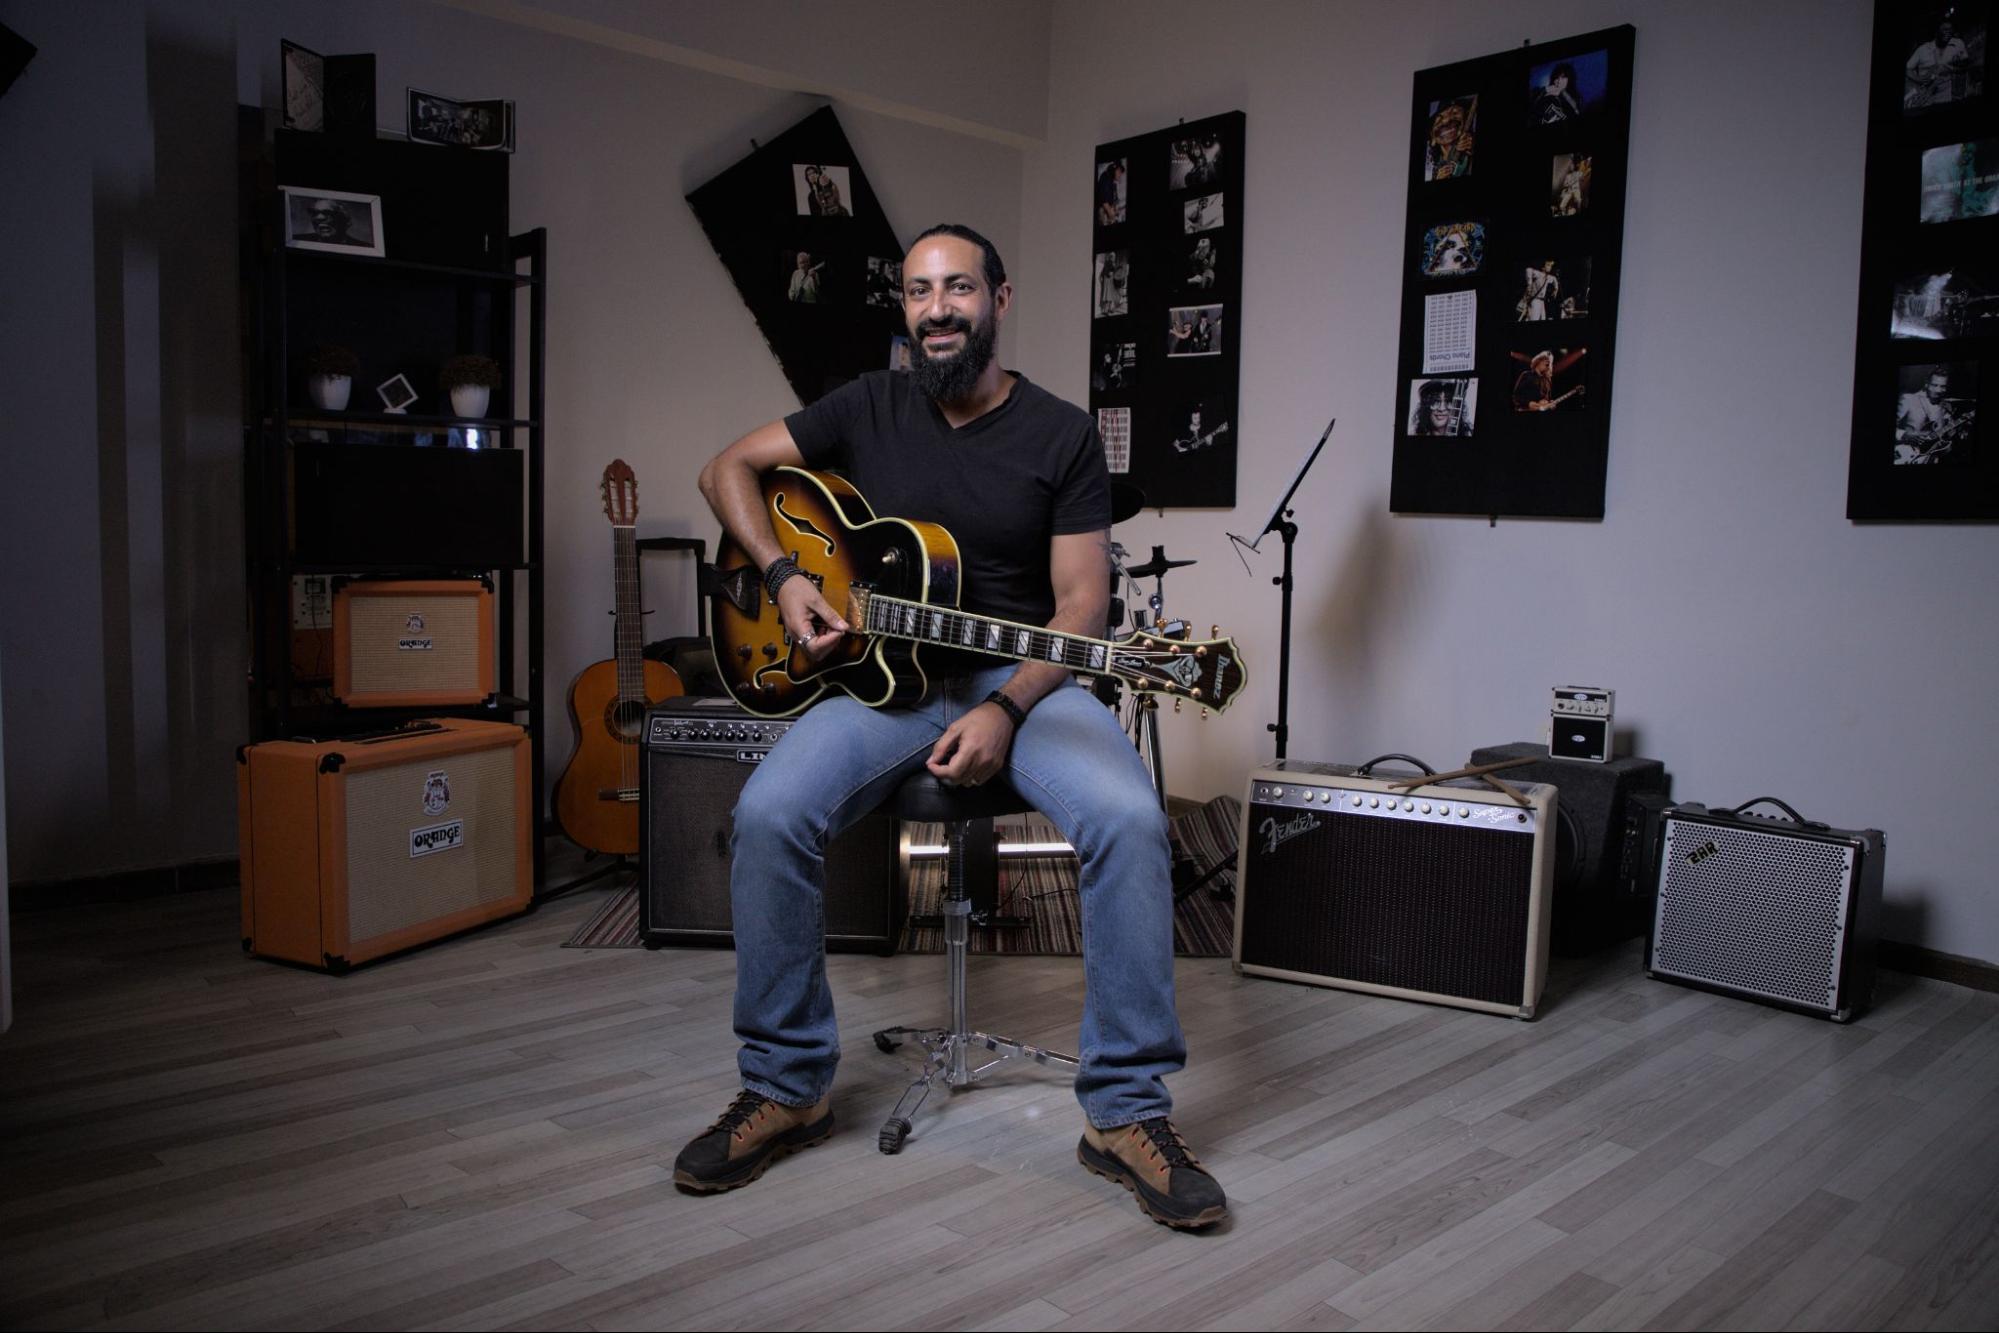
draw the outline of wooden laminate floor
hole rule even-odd
[[[1192,1062],[1174,1082],[1179,1123],[1232,1195],[1234,1220],[1214,1235],[1171,1234],[1074,1161],[1080,1114],[1060,1077],[1036,1070],[930,1103],[900,1157],[878,1154],[875,1134],[909,1072],[871,1046],[874,1027],[942,1016],[940,958],[836,956],[830,963],[845,1043],[836,1138],[727,1196],[686,1197],[670,1185],[672,1156],[732,1095],[731,953],[559,948],[608,890],[588,890],[513,922],[336,979],[246,959],[238,949],[233,894],[209,893],[16,917],[17,1028],[0,1041],[0,1326],[47,1328],[1990,1328],[1999,1322],[1999,996],[1889,973],[1876,1009],[1849,1028],[1651,981],[1639,971],[1637,945],[1586,963],[1559,962],[1543,1017],[1532,1023],[1234,976],[1226,961],[1181,960],[1178,983]],[[1083,982],[1079,959],[974,958],[973,1020],[989,1030],[1072,1048]]]

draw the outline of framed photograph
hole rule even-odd
[[[1999,104],[1985,86],[1986,44],[1994,12],[1989,0],[1875,7],[1869,93],[1851,426],[1848,444],[1846,518],[1861,522],[1991,522],[1999,519],[1999,453],[1984,438],[1999,420],[1983,401],[1999,389],[1999,273],[1991,261],[1991,242],[1999,211]]]
[[[1175,431],[1170,444],[1175,453],[1190,454],[1213,449],[1232,430],[1226,411],[1218,401],[1206,397],[1186,401],[1174,415]]]
[[[1533,322],[1552,319],[1581,319],[1589,316],[1590,261],[1586,256],[1559,259],[1552,258],[1529,264],[1520,270],[1522,285],[1514,307],[1516,322]]]
[[[911,371],[913,360],[910,341],[907,335],[892,335],[890,339],[889,354],[887,366],[890,370]]]
[[[798,216],[818,217],[850,217],[852,197],[850,167],[815,164],[793,164],[793,181]]]
[[[1570,217],[1583,213],[1589,205],[1593,166],[1591,155],[1582,153],[1557,154],[1553,159],[1550,200],[1551,216]]]
[[[1129,388],[1136,382],[1137,346],[1132,341],[1108,344],[1099,350],[1091,378],[1092,390],[1097,393],[1112,393]]]
[[[1127,407],[1097,408],[1097,423],[1109,473],[1121,475],[1131,471],[1131,409]]]
[[[1167,345],[1166,356],[1173,357],[1220,355],[1223,349],[1223,307],[1219,304],[1170,308],[1168,314]]]
[[[827,260],[811,252],[787,250],[783,252],[780,268],[787,301],[800,304],[820,304],[825,294]]]
[[[1518,369],[1512,388],[1512,405],[1515,412],[1534,413],[1582,410],[1585,406],[1587,347],[1559,347],[1509,354]]]
[[[1110,226],[1122,223],[1126,220],[1128,163],[1125,159],[1120,158],[1097,163],[1095,181],[1095,226]]]
[[[514,152],[514,103],[503,99],[459,101],[413,88],[406,88],[406,133],[409,141],[440,146]]]
[[[1556,125],[1581,119],[1593,113],[1604,104],[1609,82],[1609,51],[1597,50],[1533,65],[1528,78],[1529,119],[1533,124],[1543,126]]]
[[[1478,96],[1470,95],[1432,101],[1429,105],[1427,138],[1424,156],[1423,177],[1424,181],[1437,181],[1467,176],[1472,171],[1477,115]]]
[[[1214,290],[1219,280],[1219,268],[1221,253],[1213,237],[1202,235],[1193,240],[1187,253],[1181,284],[1191,291],[1205,292]]]
[[[384,412],[401,415],[418,397],[405,375],[399,373],[375,387],[384,407]]]
[[[1470,438],[1474,432],[1477,397],[1477,379],[1468,377],[1435,377],[1411,381],[1406,432],[1411,437],[1449,437]]]
[[[1469,276],[1477,273],[1483,261],[1487,232],[1482,224],[1465,221],[1441,224],[1426,230],[1422,243],[1421,270],[1424,276],[1433,278]]]
[[[375,195],[287,186],[281,188],[285,203],[287,247],[377,257],[385,257],[380,198]]]
[[[1093,318],[1121,317],[1129,312],[1129,280],[1130,276],[1129,253],[1123,250],[1098,252],[1095,258]]]
[[[902,307],[901,259],[885,259],[871,256],[867,261],[864,292],[866,304],[899,311]]]
[[[1951,106],[1983,95],[1987,18],[1982,8],[1965,4],[1915,6],[1909,13],[1904,45],[1902,107],[1904,114]]]
[[[281,73],[284,127],[291,129],[316,132],[324,130],[326,113],[325,60],[323,56],[287,40],[281,40]]]
[[[1212,131],[1175,139],[1171,144],[1168,163],[1168,191],[1177,191],[1182,189],[1213,190],[1220,184],[1223,149],[1220,136]]]
[[[1223,194],[1214,193],[1196,197],[1187,201],[1182,207],[1185,234],[1193,234],[1222,227],[1224,223]]]

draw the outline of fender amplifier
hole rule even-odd
[[[532,897],[530,742],[521,726],[473,720],[436,720],[334,741],[278,740],[244,747],[237,753],[243,946],[254,954],[341,973],[361,963],[526,910]]]
[[[334,696],[351,707],[433,707],[487,702],[495,693],[494,593],[489,579],[341,581],[333,596]]]
[[[1672,806],[1663,813],[1657,851],[1657,890],[1645,965],[1652,976],[1847,1021],[1870,1004],[1874,985],[1885,843],[1880,830],[1841,830],[1797,818],[1785,819],[1745,813],[1758,800],[1738,809],[1711,810],[1694,802]]]
[[[751,772],[796,720],[752,716],[729,698],[684,696],[666,700],[647,713],[640,770],[642,889],[640,897],[640,934],[646,945],[733,945],[730,875],[733,808]],[[906,913],[899,867],[899,831],[891,800],[833,839],[825,852],[824,922],[828,949],[893,954]]]
[[[1546,972],[1556,793],[1550,785],[1517,785],[1527,805],[1477,780],[1457,780],[1405,789],[1362,768],[1284,761],[1250,774],[1243,812],[1234,960],[1238,972],[1419,1000],[1528,1018],[1538,1006]]]

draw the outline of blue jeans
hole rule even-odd
[[[738,966],[734,1016],[743,1085],[787,1106],[815,1105],[831,1087],[840,1049],[824,957],[823,853],[830,840],[891,796],[906,777],[920,770],[944,729],[1011,677],[1010,663],[937,684],[916,707],[875,709],[841,695],[808,709],[752,775],[735,808],[731,892]],[[1184,1067],[1186,1049],[1175,1011],[1173,983],[1173,904],[1166,822],[1145,767],[1111,711],[1073,681],[1048,694],[1031,712],[1013,740],[1006,777],[1078,850],[1086,991],[1076,1092],[1090,1123],[1105,1130],[1171,1111],[1163,1076]]]

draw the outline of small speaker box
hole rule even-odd
[[[1872,1000],[1883,876],[1884,836],[1879,830],[1837,830],[1824,825],[1685,804],[1669,807],[1661,817],[1656,900],[1645,963],[1651,976],[1809,1012],[1843,1023],[1862,1012]]]
[[[1518,786],[1526,805],[1482,782],[1462,780],[1404,788],[1394,779],[1343,766],[1285,761],[1251,773],[1243,809],[1234,960],[1238,972],[1419,1000],[1527,1018],[1538,1006],[1546,974],[1556,793],[1549,785]]]
[[[768,719],[749,714],[729,698],[681,697],[665,701],[647,713],[640,770],[643,882],[640,905],[641,936],[648,945],[733,945],[730,875],[733,808],[750,774],[796,719]],[[899,869],[899,826],[890,800],[831,841],[825,853],[824,919],[828,949],[893,954],[907,912]]]
[[[338,583],[333,597],[334,697],[351,707],[436,707],[487,702],[495,693],[494,593],[488,579],[419,581],[355,581]]]
[[[243,945],[254,954],[340,973],[365,962],[526,910],[532,898],[530,747],[526,732],[516,725],[470,720],[438,720],[332,741],[281,740],[246,746],[237,752]]]

